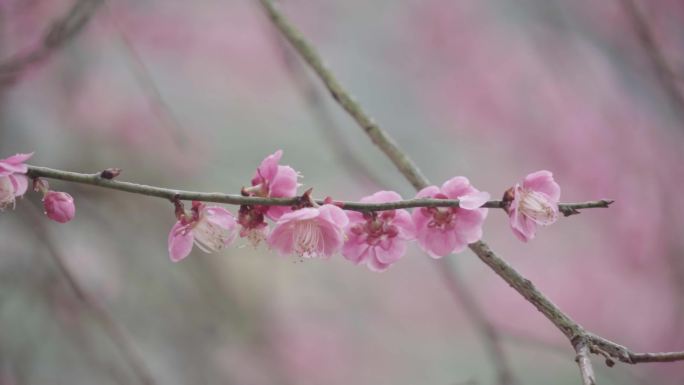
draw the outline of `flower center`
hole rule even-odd
[[[15,191],[14,186],[11,181],[10,178],[5,176],[6,177],[0,177],[0,210],[2,210],[10,205],[14,205],[15,201]]]
[[[304,220],[296,223],[293,230],[294,238],[294,248],[295,253],[304,257],[317,257],[321,251],[319,249],[323,239],[322,230],[314,220]]]
[[[200,219],[193,228],[193,232],[194,238],[199,248],[203,251],[209,253],[216,252],[222,250],[230,240],[231,236],[231,232],[227,229],[217,225],[209,221]]]
[[[432,219],[428,223],[428,227],[432,228],[436,228],[444,230],[450,230],[454,228],[453,221],[454,217],[457,212],[460,208],[438,207],[433,208],[424,208],[426,214],[432,215]]]
[[[547,225],[556,221],[557,217],[557,210],[553,205],[549,198],[545,194],[535,191],[523,189],[519,205],[519,211],[524,215],[541,225]]]
[[[385,216],[381,215],[375,218],[370,218],[364,223],[359,223],[351,228],[352,232],[358,235],[365,235],[365,242],[368,244],[373,246],[392,238],[396,237],[399,233],[397,227],[391,224],[391,220],[394,216],[392,211],[392,215]]]

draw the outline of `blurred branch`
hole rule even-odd
[[[107,13],[119,36],[122,46],[127,54],[129,65],[131,70],[147,98],[150,107],[161,123],[168,128],[171,136],[177,147],[181,147],[187,140],[185,133],[178,119],[164,99],[147,66],[134,46],[125,31],[120,24],[108,1],[105,5]]]
[[[349,145],[339,126],[335,121],[329,110],[325,105],[324,96],[316,86],[307,76],[302,65],[298,62],[299,58],[285,45],[281,35],[275,31],[274,36],[275,44],[282,55],[284,66],[288,72],[295,86],[301,95],[309,112],[320,128],[326,128],[321,130],[339,162],[345,167],[352,177],[359,178],[360,173],[367,183],[379,186],[386,186],[378,175],[370,171],[368,167],[359,160]]]
[[[178,190],[127,182],[119,181],[102,177],[102,173],[88,174],[78,173],[36,166],[30,166],[27,175],[32,178],[40,177],[90,185],[142,195],[152,196],[172,200],[191,200],[239,205],[291,206],[301,203],[299,197],[287,198],[266,198],[233,194],[198,192]],[[370,203],[335,201],[329,202],[348,210],[363,212],[392,210],[405,208],[428,207],[455,207],[459,204],[458,200],[424,198],[418,198],[394,202],[382,203]],[[610,200],[600,200],[587,202],[559,204],[559,210],[563,211],[589,208],[607,208],[614,201]],[[490,208],[499,208],[503,209],[504,205],[503,201],[494,200],[486,203],[481,207]],[[328,200],[317,200],[316,203],[323,204],[328,203]]]
[[[492,360],[494,366],[497,370],[498,384],[505,385],[514,385],[519,383],[515,376],[504,351],[501,341],[501,334],[490,321],[456,271],[452,266],[452,262],[448,259],[444,258],[433,263],[439,272],[442,279],[452,296],[461,303],[467,315],[471,320],[484,342],[485,348]]]
[[[260,0],[272,21],[323,82],[336,100],[357,122],[373,141],[392,161],[412,185],[417,189],[421,189],[430,184],[413,162],[397,145],[387,132],[378,126],[341,85],[330,71],[323,64],[322,60],[316,50],[276,7],[271,0]],[[592,352],[615,358],[623,362],[633,364],[644,361],[646,356],[664,358],[671,360],[684,360],[684,353],[656,353],[650,354],[634,353],[622,346],[586,331],[583,327],[563,312],[536,288],[531,281],[525,278],[504,260],[495,254],[485,242],[479,241],[469,245],[470,249],[486,264],[546,317],[576,346],[586,345]],[[608,365],[613,362],[607,357]],[[642,361],[635,361],[638,356]],[[585,368],[583,376],[587,373]]]
[[[59,49],[76,36],[81,31],[104,0],[77,0],[70,10],[62,17],[54,22],[52,24],[45,33],[39,46],[31,51],[27,53],[18,54],[4,62],[0,63],[0,85],[5,86],[11,84],[20,78],[23,73],[31,66],[45,60],[55,51]]]
[[[342,165],[352,176],[357,177],[359,173],[365,177],[368,183],[373,184],[376,189],[386,185],[362,162],[354,155],[339,127],[335,123],[324,103],[323,95],[308,77],[298,59],[284,43],[281,34],[276,34],[275,38],[278,49],[282,52],[283,60],[286,68],[306,103],[310,113],[317,120],[325,135],[330,148],[335,152]],[[518,383],[514,375],[502,346],[498,331],[490,321],[448,260],[442,260],[444,263],[432,263],[454,300],[461,305],[477,331],[497,371],[498,383],[502,385],[513,385]]]
[[[140,381],[141,384],[148,385],[155,385],[156,383],[141,357],[137,353],[126,335],[106,309],[98,305],[96,301],[89,296],[86,290],[82,287],[74,274],[70,271],[62,254],[55,248],[48,231],[45,227],[42,218],[37,214],[38,208],[31,204],[34,230],[52,258],[59,274],[64,280],[76,297],[100,324],[103,329],[118,349],[123,357]]]
[[[621,3],[632,24],[636,34],[643,49],[651,62],[658,81],[666,94],[675,112],[680,118],[684,119],[684,95],[678,85],[678,76],[671,66],[667,59],[665,54],[656,40],[653,31],[644,15],[635,0],[622,0]]]

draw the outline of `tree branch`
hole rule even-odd
[[[104,0],[78,0],[66,14],[51,25],[44,35],[41,44],[33,50],[27,53],[18,54],[5,61],[0,64],[0,85],[7,85],[16,81],[26,70],[30,66],[45,60],[55,51],[63,46],[80,32]]]
[[[298,197],[288,198],[267,198],[210,192],[197,192],[172,189],[121,181],[101,177],[101,173],[89,174],[79,173],[36,166],[30,166],[27,175],[32,178],[40,177],[90,185],[142,195],[164,198],[170,200],[191,200],[238,205],[291,206],[300,203]],[[366,212],[422,207],[458,207],[459,200],[422,198],[415,198],[396,202],[378,203],[368,203],[341,201],[331,201],[335,204],[346,210]],[[586,202],[559,204],[559,211],[574,210],[588,208],[608,208],[613,200],[598,200]],[[503,201],[494,200],[486,203],[481,207],[492,208],[504,208]],[[316,200],[320,204],[325,204],[326,200]]]
[[[582,379],[584,385],[596,385],[595,375],[593,369],[589,354],[590,354],[590,349],[587,343],[584,339],[579,339],[573,344],[577,354],[575,360],[579,366]]]
[[[320,78],[337,101],[355,120],[374,142],[392,161],[407,179],[418,190],[430,184],[411,160],[397,145],[385,130],[379,127],[360,106],[353,100],[328,69],[322,64],[322,60],[314,48],[290,22],[280,13],[271,0],[260,0],[275,25]],[[676,353],[656,353],[645,355],[631,352],[622,346],[587,332],[583,327],[563,312],[534,286],[532,282],[524,277],[504,260],[495,254],[485,242],[479,241],[468,245],[470,249],[486,264],[546,317],[574,344],[578,341],[584,341],[592,352],[609,356],[628,363],[638,363],[633,360],[636,356],[644,362],[649,362],[646,357],[657,357],[671,361],[684,360],[684,354]]]

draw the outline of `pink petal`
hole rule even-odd
[[[342,249],[342,253],[345,258],[346,259],[355,263],[358,264],[364,261],[368,256],[370,246],[365,242],[365,237],[360,236],[347,231],[347,240],[344,244]]]
[[[288,223],[282,224],[277,224],[273,230],[272,230],[267,239],[267,242],[271,248],[276,250],[280,256],[284,256],[292,254],[294,251],[294,240],[292,228],[291,229],[292,224]]]
[[[429,186],[422,189],[417,193],[416,198],[428,198],[433,197],[438,194],[442,192],[441,191],[437,186]]]
[[[373,252],[375,259],[383,264],[389,265],[396,262],[404,256],[406,252],[407,246],[407,242],[398,238],[394,238],[381,243],[373,247]]]
[[[330,223],[321,220],[320,227],[323,236],[322,240],[322,244],[319,252],[325,257],[330,257],[336,253],[339,252],[343,245],[344,241],[344,234],[340,227],[338,227]]]
[[[252,184],[255,185],[260,183],[262,178],[268,181],[272,181],[276,175],[278,171],[278,164],[283,154],[282,150],[277,150],[276,152],[268,156],[262,161],[257,170],[252,180]]]
[[[340,228],[343,228],[347,226],[349,222],[349,220],[344,210],[334,205],[330,204],[326,204],[319,207],[320,217],[325,220]]]
[[[482,227],[488,212],[487,208],[477,210],[459,210],[456,214],[454,220],[454,225],[459,238],[462,243],[469,244],[481,240],[483,231]]]
[[[490,198],[490,194],[487,192],[473,192],[459,197],[459,208],[468,210],[472,210],[476,209],[480,207],[487,202]]]
[[[397,193],[393,191],[379,191],[369,196],[367,196],[361,199],[360,202],[365,203],[381,203],[401,201],[402,197]]]
[[[25,194],[28,188],[28,179],[25,175],[19,174],[13,174],[8,177],[12,184],[14,188],[14,195],[17,197],[21,196]]]
[[[291,166],[278,166],[275,174],[267,179],[269,182],[269,196],[274,197],[295,197],[298,185],[297,180],[298,176],[296,171]]]
[[[515,235],[523,242],[527,242],[535,237],[536,225],[533,221],[518,212],[518,210],[511,210],[510,217],[510,225]]]
[[[410,214],[405,210],[396,210],[394,219],[392,220],[391,224],[397,227],[399,231],[399,237],[405,240],[411,240],[415,239],[416,233],[416,227],[412,218]]]
[[[292,208],[287,206],[270,206],[265,214],[269,219],[276,221],[280,219],[283,215],[292,211]]]
[[[560,186],[554,181],[552,172],[546,170],[542,170],[530,174],[526,176],[523,182],[523,188],[541,192],[549,196],[554,202],[558,202],[561,193]]]
[[[172,228],[169,234],[168,241],[168,249],[170,258],[173,262],[177,262],[187,257],[192,249],[193,239],[192,231],[187,229],[178,221]]]
[[[304,220],[315,218],[319,216],[319,210],[315,208],[303,208],[298,210],[292,211],[283,215],[279,218],[278,223],[284,223],[293,221]]]
[[[375,258],[370,257],[367,261],[367,265],[370,270],[374,272],[383,272],[387,270],[390,266],[390,264],[386,264],[381,262]]]
[[[422,249],[428,253],[432,258],[441,258],[453,252],[457,247],[462,246],[457,238],[455,231],[444,231],[440,229],[436,229],[426,228],[423,232],[419,232],[417,240]]]
[[[469,180],[465,177],[459,176],[451,179],[447,181],[442,185],[441,192],[448,196],[451,199],[457,199],[464,195],[472,193],[476,191],[470,184]]]
[[[29,159],[34,155],[34,151],[30,153],[19,153],[2,160],[0,160],[0,163],[5,163],[17,165],[18,164],[23,163]]]

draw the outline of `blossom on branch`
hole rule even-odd
[[[480,191],[473,187],[466,177],[454,177],[443,184],[441,188],[434,186],[429,186],[418,192],[416,198],[455,199],[459,199],[459,207],[425,207],[415,209],[412,214],[413,220],[416,227],[416,238],[421,248],[433,258],[440,258],[452,253],[463,251],[468,244],[478,241],[482,236],[482,227],[488,212],[487,208],[479,208],[490,199],[489,193]]]
[[[257,169],[254,176],[251,181],[252,187],[243,189],[243,193],[250,196],[267,197],[295,197],[297,188],[299,185],[297,181],[298,174],[292,167],[278,165],[284,151],[279,150],[264,159]],[[276,220],[285,213],[292,210],[286,206],[266,206],[264,209],[264,214],[271,219]]]
[[[0,160],[0,211],[11,205],[14,207],[16,198],[21,196],[28,190],[28,177],[25,175],[29,168],[23,163],[28,160],[34,153],[22,154],[20,153],[4,159]]]
[[[345,258],[357,264],[365,263],[373,271],[384,271],[392,264],[396,262],[406,253],[407,243],[415,238],[415,229],[410,213],[404,209],[376,212],[364,213],[353,211],[347,211],[349,223],[345,230],[347,239],[343,246],[342,253]],[[362,198],[359,202],[366,203],[377,203],[394,202],[402,200],[401,196],[393,191],[379,191],[372,195]]]
[[[318,207],[307,207],[287,213],[281,216],[268,238],[269,245],[281,255],[295,254],[305,258],[328,258],[339,251],[344,241],[344,228],[349,221],[344,211],[335,205],[327,204]]]
[[[510,224],[512,231],[521,241],[526,242],[534,238],[537,225],[550,225],[558,219],[558,202],[560,198],[560,186],[554,181],[552,172],[546,170],[542,170],[527,175],[524,179],[522,185],[518,184],[506,191],[503,198],[505,210],[509,214]]]
[[[201,202],[193,201],[190,215],[182,209],[177,210],[178,220],[169,233],[168,242],[168,249],[171,260],[177,262],[188,256],[194,243],[204,252],[210,253],[219,251],[233,242],[237,235],[237,228],[235,219],[229,211],[221,207],[215,206],[208,206]]]

